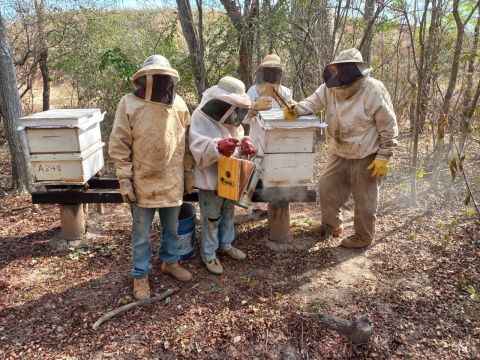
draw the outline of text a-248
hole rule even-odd
[[[57,164],[39,164],[37,167],[37,172],[51,172],[60,173],[62,170],[61,165]]]

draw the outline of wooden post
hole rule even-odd
[[[289,239],[290,227],[290,223],[289,202],[268,202],[268,214],[269,236],[269,240],[278,243],[285,243]]]
[[[104,213],[104,204],[102,203],[98,203],[97,206],[96,212],[101,215],[105,214]]]
[[[60,205],[61,231],[61,235],[63,239],[69,241],[76,240],[80,238],[85,235],[86,225],[85,215],[84,208],[83,204],[76,204],[74,205]]]

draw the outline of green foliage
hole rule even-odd
[[[441,244],[444,249],[445,249],[449,248],[450,242],[459,224],[457,220],[453,219],[446,227],[445,231],[441,236],[440,241],[441,239]]]
[[[425,176],[425,173],[423,169],[421,169],[417,171],[417,178],[418,178],[423,180]]]
[[[221,288],[221,286],[217,283],[216,282],[211,284],[211,292],[216,293],[220,292]]]
[[[100,62],[99,69],[103,72],[107,67],[112,66],[119,74],[120,78],[126,86],[130,85],[131,77],[136,72],[136,68],[118,46],[112,49],[108,49],[100,58]]]
[[[307,308],[309,312],[316,313],[320,312],[320,311],[328,308],[329,306],[327,302],[328,301],[323,300],[319,299],[321,300],[315,300],[309,303],[308,302]]]
[[[93,256],[93,254],[86,248],[82,247],[74,248],[72,247],[68,249],[70,250],[70,251],[68,255],[67,255],[69,259],[75,261],[79,261],[82,257],[87,256]]]

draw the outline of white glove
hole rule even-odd
[[[132,183],[130,179],[124,178],[126,179],[120,179],[119,182],[120,187],[120,191],[122,195],[123,201],[129,204],[136,203],[137,201],[133,188]]]

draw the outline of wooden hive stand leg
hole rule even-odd
[[[61,235],[64,240],[70,241],[79,239],[85,235],[86,227],[86,219],[83,204],[67,205],[60,205],[61,231]]]
[[[290,221],[289,202],[268,202],[268,214],[269,236],[269,240],[278,243],[285,243],[289,239],[290,229]]]

